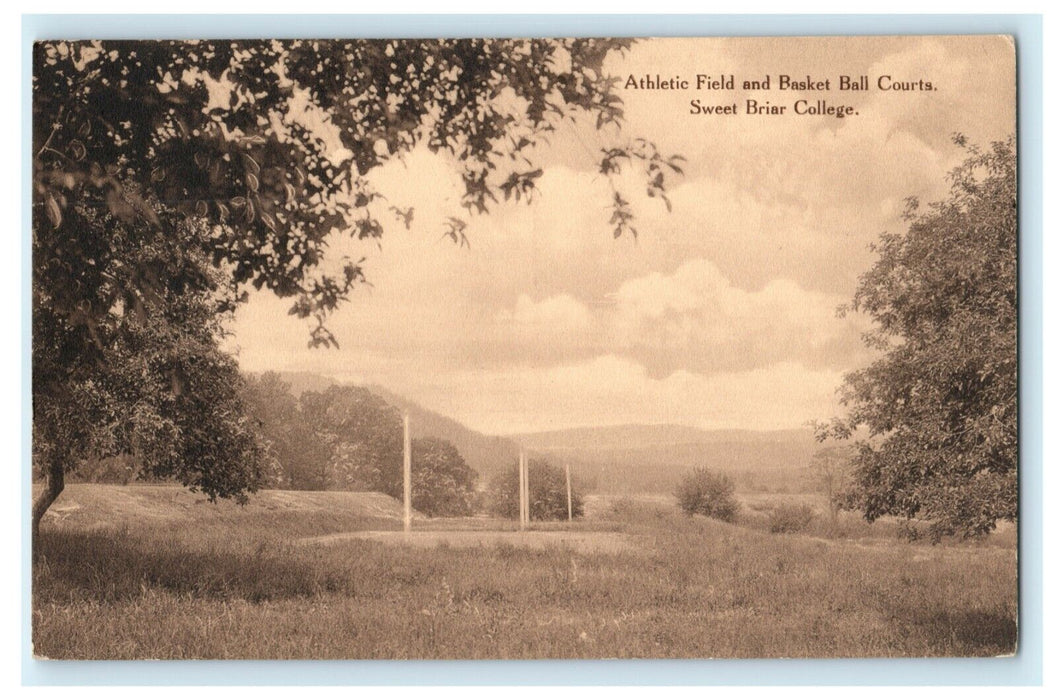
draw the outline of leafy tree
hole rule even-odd
[[[854,488],[846,504],[863,510],[869,522],[883,515],[929,520],[934,539],[946,534],[977,537],[992,531],[998,519],[1017,519],[1017,197],[1015,141],[994,142],[987,152],[970,145],[960,135],[954,140],[968,150],[964,163],[949,174],[951,189],[946,199],[921,210],[916,200],[908,200],[906,233],[883,234],[877,248],[878,260],[863,276],[849,308],[869,314],[877,326],[863,339],[883,354],[874,364],[846,376],[841,397],[849,415],[817,427],[818,438],[855,439]]]
[[[269,485],[308,490],[347,489],[380,491],[396,498],[403,497],[403,450],[401,417],[397,409],[366,389],[352,386],[333,386],[322,392],[306,392],[299,403],[289,391],[289,386],[274,372],[247,378],[243,391],[249,415],[257,422],[266,454],[283,476]],[[451,443],[440,438],[427,437],[412,440],[412,506],[430,517],[467,515],[471,513],[476,475]]]
[[[592,39],[546,40],[484,39],[441,41],[169,41],[39,42],[33,48],[33,145],[34,453],[49,481],[44,498],[34,506],[34,523],[63,488],[63,473],[85,458],[126,440],[152,472],[173,473],[212,496],[241,496],[256,485],[259,475],[236,419],[238,403],[233,363],[217,354],[215,319],[245,299],[248,284],[293,299],[291,313],[314,321],[311,345],[336,344],[324,320],[364,278],[360,260],[325,261],[328,236],[340,234],[363,240],[378,239],[385,230],[378,212],[393,209],[409,226],[413,214],[371,187],[372,170],[420,145],[446,155],[461,170],[462,206],[470,213],[486,212],[500,191],[506,199],[530,199],[542,171],[533,161],[535,147],[564,120],[587,116],[597,128],[621,125],[623,114],[614,79],[602,70],[607,56],[626,50],[628,41]],[[665,176],[679,172],[679,158],[665,158],[646,140],[621,140],[599,154],[599,171],[611,179],[631,163],[642,166],[648,195],[667,201]],[[179,320],[154,321],[201,303],[206,294],[222,299],[202,321],[209,338]],[[636,232],[626,198],[614,184],[611,221],[616,236]],[[180,390],[203,367],[211,370],[208,390],[193,395]],[[152,376],[133,387],[149,359],[169,380],[168,389]],[[453,215],[442,233],[464,243],[465,220]],[[309,128],[307,116],[319,117],[336,131],[336,142]],[[227,422],[210,439],[201,435],[210,418]],[[179,420],[169,409],[199,411]],[[196,457],[208,441],[216,442],[205,458]],[[130,390],[106,388],[119,382]]]
[[[399,410],[365,388],[352,386],[332,386],[322,392],[307,392],[301,396],[302,420],[313,428],[314,441],[325,453],[312,482],[312,488],[380,491],[398,499],[403,499],[403,424]],[[466,515],[471,512],[476,475],[452,444],[440,438],[427,437],[412,440],[412,506],[430,516]]]
[[[741,506],[735,498],[735,485],[732,479],[726,475],[703,468],[698,467],[685,475],[677,488],[676,497],[681,509],[689,516],[698,514],[728,522],[733,522]]]
[[[467,464],[454,445],[444,439],[433,437],[412,439],[411,449],[412,455],[412,506],[417,510],[431,517],[440,516],[462,516],[471,514],[473,510],[474,490],[477,474]]]
[[[316,440],[325,447],[327,455],[316,481],[321,489],[374,490],[402,498],[403,427],[400,412],[379,397],[362,387],[334,385],[321,392],[305,392],[300,399],[305,421],[314,428]]]
[[[530,518],[537,521],[550,520],[566,520],[568,516],[568,504],[565,471],[542,459],[529,459],[527,466],[529,473],[529,508]],[[512,467],[498,474],[490,484],[490,492],[491,510],[494,515],[505,518],[517,518],[520,510],[519,502],[520,492],[519,464],[515,462]],[[573,518],[583,517],[583,498],[578,484],[574,479],[571,484]]]
[[[32,287],[34,300],[33,331],[34,463],[47,478],[47,486],[33,504],[32,525],[35,539],[43,514],[64,488],[64,472],[74,470],[86,460],[130,455],[140,466],[140,475],[177,480],[208,495],[240,498],[257,487],[262,477],[261,455],[254,431],[245,418],[240,395],[241,381],[235,361],[219,349],[224,310],[229,307],[227,297],[198,245],[205,227],[191,224],[176,227],[171,235],[80,210],[85,234],[76,243],[106,240],[83,270],[70,271],[55,259],[35,259]],[[119,271],[127,265],[162,282],[151,295],[130,297],[108,271]],[[66,303],[55,295],[87,293],[68,317],[55,310]],[[77,309],[83,309],[82,321],[92,309],[107,309],[107,313],[93,313],[92,323],[76,321]]]
[[[329,456],[325,444],[317,439],[315,430],[304,418],[297,399],[290,391],[289,385],[273,372],[266,372],[259,376],[245,375],[242,394],[247,414],[255,423],[272,475],[267,486],[297,490],[319,490],[325,488],[320,479],[325,473]]]

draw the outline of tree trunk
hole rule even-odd
[[[32,514],[32,553],[35,558],[39,548],[39,535],[40,523],[44,514],[64,489],[64,479],[63,460],[54,457],[48,460],[47,483],[44,490],[33,503]]]

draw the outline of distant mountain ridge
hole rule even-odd
[[[307,391],[321,392],[333,385],[339,385],[343,383],[328,376],[321,375],[314,373],[297,371],[295,372],[287,371],[277,372],[281,379],[290,386],[290,392],[298,398]]]
[[[559,464],[568,463],[581,484],[593,491],[608,493],[671,493],[684,473],[695,467],[704,467],[732,474],[744,488],[755,490],[794,491],[802,489],[811,458],[818,448],[810,429],[765,430],[708,430],[673,424],[633,424],[587,427],[497,436],[481,433],[376,384],[364,387],[401,411],[410,412],[412,437],[435,436],[451,442],[486,485],[494,475],[514,464],[521,449]],[[309,372],[279,372],[297,397],[306,391],[324,391],[328,386],[344,384],[334,378]]]
[[[703,429],[677,424],[620,424],[622,425],[582,427],[530,433],[513,434],[506,436],[532,449],[603,449],[683,444],[707,444],[727,442],[767,443],[801,439],[811,432],[806,429],[793,429],[756,431],[740,429]]]
[[[488,435],[469,428],[453,419],[423,407],[378,385],[367,385],[367,389],[399,409],[408,411],[410,415],[411,432],[414,437],[434,436],[442,438],[454,444],[468,464],[486,480],[504,469],[513,465],[520,451],[520,445],[506,437]]]
[[[686,472],[697,466],[731,474],[742,488],[758,491],[799,491],[808,488],[810,460],[818,448],[811,429],[764,430],[707,430],[679,425],[628,425],[577,428],[507,436],[529,449],[546,455],[553,460],[569,464],[593,490],[611,493],[671,493]]]

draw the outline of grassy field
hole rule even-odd
[[[312,539],[336,533],[399,530],[399,504],[375,494],[265,492],[244,508],[228,503],[213,505],[177,487],[84,485],[71,485],[43,524],[40,556],[33,571],[33,638],[36,655],[53,658],[489,658],[990,656],[1016,651],[1017,578],[1015,533],[1010,528],[980,543],[911,544],[895,539],[890,524],[868,526],[848,516],[844,531],[823,517],[800,534],[771,534],[764,516],[776,497],[743,496],[743,522],[733,525],[681,515],[667,499],[594,499],[583,522],[543,527],[549,534],[569,531],[577,537],[528,547],[514,539],[476,541],[451,531],[513,530],[513,523],[473,519],[416,522],[429,544],[403,542],[401,537]],[[597,548],[580,546],[595,534],[616,545]]]

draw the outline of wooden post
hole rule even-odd
[[[568,520],[571,522],[573,518],[573,511],[571,497],[571,487],[570,470],[567,462],[565,466],[566,488],[567,494]]]
[[[411,529],[411,459],[410,424],[409,412],[404,412],[404,441],[403,464],[404,528],[404,533],[409,533]]]
[[[519,501],[519,529],[523,531],[525,524],[525,468],[524,453],[522,450],[519,455],[519,469],[518,473],[519,479],[518,493]]]
[[[525,461],[524,473],[525,491],[525,517],[526,527],[531,521],[531,509],[530,486],[530,472],[529,463]]]

